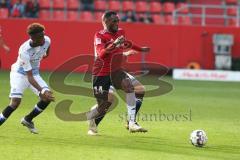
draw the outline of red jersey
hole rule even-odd
[[[115,33],[111,33],[106,30],[102,30],[96,33],[94,39],[94,40],[95,60],[93,68],[93,75],[98,76],[106,76],[111,74],[109,73],[117,70],[121,68],[121,65],[123,61],[125,59],[123,55],[124,48],[122,47],[121,46],[114,49],[109,53],[107,55],[105,49],[107,45],[113,43],[118,37],[123,36],[124,36],[125,39],[125,32],[124,30],[119,28],[119,30]],[[139,51],[140,51],[141,48],[135,45],[132,45],[132,49]]]

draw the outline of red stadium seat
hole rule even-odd
[[[0,18],[8,18],[9,16],[9,12],[7,8],[0,8]]]
[[[145,1],[136,1],[135,6],[136,4],[136,10],[135,8],[136,12],[147,12],[148,8],[147,7],[147,2]]]
[[[206,10],[206,14],[213,15],[224,15],[224,10],[226,9],[220,8],[207,8]]]
[[[94,3],[95,10],[101,11],[105,11],[107,8],[107,6],[106,8],[107,4],[105,0],[95,0]]]
[[[80,20],[79,19],[79,12],[77,11],[68,11],[67,14],[67,20],[74,21]]]
[[[41,8],[51,8],[51,1],[49,0],[39,0],[40,9]]]
[[[101,22],[102,18],[102,16],[104,12],[94,12],[94,16],[96,21]]]
[[[53,0],[53,8],[56,9],[64,9],[65,7],[65,0]]]
[[[231,16],[236,16],[237,14],[237,8],[238,10],[237,6],[230,6],[232,7],[227,7],[227,14]]]
[[[163,6],[163,9],[164,13],[172,13],[175,9],[175,4],[172,2],[165,2]]]
[[[200,8],[190,8],[190,11],[188,11],[192,14],[202,14],[202,9]]]
[[[79,0],[67,0],[67,9],[78,9],[80,6]]]
[[[153,13],[160,13],[162,11],[162,7],[161,3],[156,1],[151,1],[153,2],[150,2],[149,6],[150,4],[150,12]]]
[[[189,16],[181,16],[179,17],[178,18],[178,24],[181,25],[191,25],[191,20]]]
[[[39,18],[45,20],[47,20],[51,18],[51,12],[48,10],[40,10],[39,14]]]
[[[176,8],[179,9],[179,13],[186,14],[190,13],[189,12],[188,4],[186,3],[180,3],[182,2],[178,3],[177,4]]]
[[[153,19],[153,23],[158,24],[163,24],[163,17],[159,14],[153,14],[151,15]]]
[[[225,26],[225,22],[224,18],[206,18],[206,25],[211,26]]]
[[[125,0],[122,2],[122,9],[124,12],[129,11],[133,11],[134,9],[134,5],[133,1],[128,1],[130,0],[125,1]]]
[[[80,14],[80,20],[87,21],[93,21],[93,17],[92,12],[88,11],[82,11]]]
[[[164,24],[171,25],[173,24],[173,16],[171,15],[165,15],[164,18]]]
[[[225,0],[226,4],[231,5],[237,5],[238,1],[239,0]]]
[[[228,26],[235,27],[237,27],[237,19],[236,18],[232,18],[228,20]]]
[[[192,25],[202,25],[202,19],[198,17],[192,17]]]
[[[55,10],[57,11],[53,11],[53,20],[65,20],[65,12],[60,10]]]
[[[118,11],[120,11],[121,7],[120,1],[118,0],[110,0],[109,3],[109,10]]]

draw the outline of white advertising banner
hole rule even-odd
[[[234,71],[230,71],[212,70],[201,70],[183,69],[174,69],[173,72],[173,79],[184,80],[196,80],[213,81],[239,81],[240,83],[240,72]]]

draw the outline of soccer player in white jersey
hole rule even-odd
[[[33,118],[37,117],[50,103],[50,102],[55,100],[48,86],[39,74],[40,61],[45,58],[49,55],[49,50],[51,41],[49,37],[44,35],[45,27],[38,23],[32,23],[27,27],[27,32],[30,37],[30,39],[25,42],[20,46],[17,61],[11,66],[10,81],[11,89],[9,97],[10,97],[10,104],[4,109],[0,115],[0,125],[2,125],[16,109],[20,105],[23,94],[26,88],[30,88],[33,92],[39,96],[39,102],[35,105],[33,110],[27,115],[21,119],[21,124],[27,127],[31,133],[38,134],[37,129],[34,127]]]

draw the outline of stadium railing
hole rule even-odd
[[[191,19],[192,25],[194,25],[194,19],[200,18],[200,24],[197,25],[205,26],[209,26],[209,24],[207,21],[208,20],[213,22],[210,25],[220,25],[220,23],[219,22],[222,21],[224,26],[232,26],[239,27],[240,23],[240,11],[239,13],[240,8],[239,5],[227,6],[229,5],[195,5],[189,4],[176,9],[175,9],[172,14],[173,17],[172,22],[173,25],[177,25],[178,23],[178,18],[181,16],[189,16]],[[200,10],[199,13],[194,13],[190,12],[186,15],[181,13],[182,10],[186,10],[187,7],[189,10],[194,9],[198,9]],[[209,11],[210,9],[221,10],[223,10],[223,14],[211,13],[207,13],[208,9]],[[218,22],[219,23],[214,24],[214,20],[219,20]],[[234,22],[232,25],[231,22]]]

